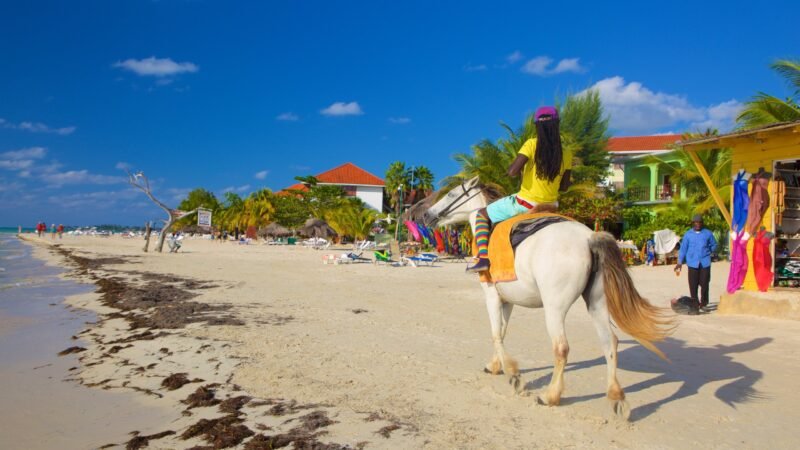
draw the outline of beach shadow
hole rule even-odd
[[[736,405],[769,397],[755,389],[755,385],[763,376],[763,372],[752,369],[741,363],[733,360],[733,354],[751,352],[772,342],[773,338],[764,337],[733,345],[717,345],[713,347],[689,347],[684,340],[669,338],[658,345],[672,361],[671,364],[656,359],[649,351],[638,345],[626,348],[618,353],[619,367],[627,371],[654,374],[653,378],[628,386],[622,385],[626,393],[639,392],[655,386],[671,383],[681,383],[676,391],[664,398],[634,408],[631,412],[631,422],[641,420],[656,412],[662,405],[695,395],[707,383],[726,382],[713,393],[717,399],[735,409]],[[525,373],[545,370],[549,372],[524,384],[526,390],[540,390],[549,384],[553,365],[522,370]],[[606,365],[604,356],[594,359],[566,364],[566,374],[572,371]],[[563,398],[561,403],[565,405],[606,397],[604,391],[596,394]],[[619,341],[628,344],[636,344],[636,341]]]

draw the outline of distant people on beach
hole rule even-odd
[[[182,233],[178,232],[173,232],[170,237],[168,241],[168,245],[170,249],[170,253],[177,253],[179,249],[180,249],[182,245],[181,241],[182,241],[184,237]]]
[[[59,240],[60,239],[62,239],[64,228],[63,224],[59,224],[57,228],[57,232]]]
[[[46,226],[44,222],[41,221],[37,223],[36,228],[37,236],[41,238],[46,231]]]
[[[50,230],[51,238],[52,239],[54,240],[56,236],[56,226],[55,224],[51,224]]]

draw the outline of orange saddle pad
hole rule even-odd
[[[539,212],[535,213],[523,214],[506,220],[497,224],[492,232],[489,244],[488,251],[490,262],[490,270],[479,274],[481,282],[507,282],[517,280],[515,269],[515,257],[511,242],[512,232],[516,226],[522,222],[527,222],[545,217],[560,217],[571,221],[575,219],[561,215],[549,212]],[[476,248],[473,241],[473,254],[477,254]]]

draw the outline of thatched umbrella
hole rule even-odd
[[[270,237],[286,237],[292,235],[292,231],[287,228],[282,226],[275,222],[273,222],[258,231],[258,235],[263,238]]]
[[[336,236],[337,234],[334,229],[329,226],[323,219],[311,218],[306,221],[304,225],[299,231],[301,235],[308,237],[312,237],[327,238],[331,236]]]

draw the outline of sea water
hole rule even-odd
[[[94,286],[75,282],[59,277],[63,269],[46,265],[44,261],[34,258],[31,247],[21,242],[16,236],[16,228],[0,233],[0,387],[0,448],[57,448],[62,449],[95,448],[111,442],[123,442],[131,437],[126,434],[135,429],[156,426],[166,418],[168,412],[137,404],[132,393],[115,393],[84,387],[72,378],[80,364],[78,355],[57,356],[58,352],[72,346],[86,346],[85,342],[71,338],[98,319],[92,312],[68,307],[63,302],[67,296],[94,291]]]

